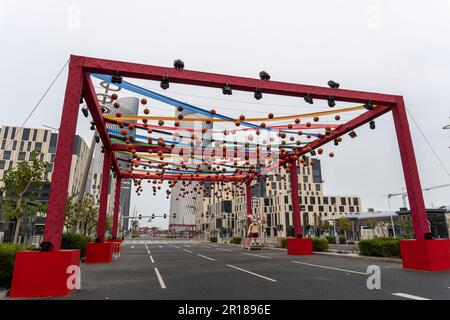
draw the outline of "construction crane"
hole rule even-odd
[[[407,201],[406,203],[407,192],[404,191],[405,189],[406,188],[402,187],[403,192],[395,193],[391,193],[386,195],[388,200],[389,208],[389,210],[391,210],[390,199],[393,197],[398,196],[402,196],[402,199],[403,207],[407,208]],[[450,186],[450,184],[442,184],[444,185],[430,186],[432,187],[423,188],[422,191],[427,191],[431,190]]]

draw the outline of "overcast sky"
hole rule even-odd
[[[450,2],[445,0],[423,1],[368,1],[358,0],[326,1],[116,1],[30,1],[0,0],[1,73],[0,92],[3,103],[0,112],[0,125],[20,125],[70,55],[74,54],[166,66],[171,66],[174,59],[181,58],[188,69],[253,77],[263,70],[268,71],[274,80],[324,86],[329,79],[340,82],[342,88],[404,95],[408,108],[446,166],[450,171],[450,130],[442,130],[443,126],[450,123]],[[339,146],[333,159],[322,158],[325,194],[361,195],[363,208],[388,209],[387,193],[401,191],[404,181],[392,117],[389,113],[377,121],[377,128],[374,132],[366,127],[357,130],[358,137]],[[241,110],[246,99],[250,104],[244,106],[246,115],[258,115],[270,111],[280,114],[304,111],[305,102],[265,96],[261,105],[255,107],[255,100],[247,94],[233,94],[231,101],[215,100],[224,98],[220,92],[185,86],[171,86],[173,97],[199,105],[224,106],[231,116],[232,105]],[[440,165],[410,119],[416,154],[423,187],[450,183],[450,177]],[[67,69],[29,121],[27,127],[59,126]],[[155,202],[149,190],[137,200],[133,195],[131,211],[135,206],[142,213],[162,213],[168,211],[169,203],[162,193]],[[423,193],[427,206],[450,205],[450,187]],[[77,132],[89,142],[91,133],[87,119],[80,117]],[[392,209],[401,206],[401,197],[391,199]],[[278,105],[299,103],[299,111]],[[182,96],[180,92],[207,97]],[[152,83],[149,87],[158,88],[158,84]],[[317,103],[317,109],[325,105]]]

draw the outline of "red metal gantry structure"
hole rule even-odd
[[[327,100],[331,97],[336,101],[369,104],[373,107],[351,120],[336,127],[327,135],[322,135],[304,147],[298,149],[292,154],[283,154],[283,161],[289,165],[292,198],[295,238],[288,243],[289,254],[308,254],[310,242],[302,238],[302,234],[297,175],[298,158],[324,145],[388,112],[392,112],[407,190],[415,236],[415,240],[401,241],[401,250],[404,268],[427,270],[437,270],[450,269],[450,239],[426,240],[430,231],[427,218],[403,96],[279,82],[155,66],[72,55],[70,59],[69,70],[49,199],[42,252],[19,252],[16,259],[11,297],[52,296],[65,295],[70,292],[66,284],[68,265],[79,264],[79,250],[60,250],[64,219],[64,210],[66,201],[73,142],[76,131],[80,100],[83,96],[104,147],[103,175],[101,188],[97,242],[87,249],[97,255],[93,259],[106,260],[112,249],[105,244],[105,223],[107,211],[108,184],[111,168],[117,178],[114,214],[113,237],[117,238],[117,231],[120,188],[122,179],[130,178],[175,180],[180,178],[175,175],[154,176],[131,173],[121,171],[115,151],[123,150],[124,145],[112,144],[90,75],[91,73],[159,81],[164,77],[168,77],[172,83],[206,87],[221,88],[228,83],[234,90],[254,92],[256,87],[266,94],[299,97]],[[188,181],[234,181],[246,184],[248,224],[252,216],[250,181],[249,177],[212,176],[191,176]],[[34,265],[34,272],[27,268],[30,264]],[[154,148],[154,152],[161,150],[165,152],[164,148]],[[142,147],[142,151],[148,152],[148,148]],[[140,146],[135,146],[138,152]]]

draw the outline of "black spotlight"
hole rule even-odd
[[[87,107],[83,107],[82,110],[83,115],[87,118],[89,115],[88,108]]]
[[[101,153],[105,153],[105,148],[103,145],[101,148]]]
[[[100,142],[100,138],[97,134],[95,137],[95,142],[98,143]]]
[[[368,110],[374,110],[374,107],[371,101],[370,100],[364,104],[364,108]]]
[[[164,76],[161,81],[160,86],[161,88],[165,90],[169,88],[169,78],[166,76]]]
[[[113,75],[112,74],[111,83],[115,83],[120,84],[122,83],[122,76],[119,75],[119,72],[115,71],[117,72]]]
[[[270,80],[270,75],[265,71],[261,71],[259,74],[260,79],[263,80]]]
[[[312,150],[310,153],[311,156],[316,156],[316,154],[315,150]]]
[[[89,123],[91,124],[90,130],[93,130],[91,131],[95,130],[95,122],[93,121]]]
[[[40,243],[39,250],[42,251],[51,251],[53,248],[53,246],[51,242],[49,241],[44,241]]]
[[[256,89],[254,93],[254,97],[256,100],[260,100],[262,97],[262,92],[260,88],[259,87],[257,88]]]
[[[183,70],[184,68],[184,62],[180,59],[178,59],[174,61],[174,68],[178,70]]]
[[[374,122],[373,120],[369,122],[369,125],[370,129],[374,130],[376,128],[375,121]]]
[[[232,91],[231,87],[227,82],[227,85],[226,83],[222,89],[223,94],[226,95],[232,95]]]
[[[335,106],[335,99],[333,97],[329,97],[327,100],[328,102],[328,106],[331,108]]]
[[[356,138],[357,136],[356,132],[352,130],[349,134],[350,137],[352,138]]]
[[[305,102],[310,103],[308,104],[313,104],[313,99],[309,94],[304,97]]]
[[[338,139],[337,141],[335,138],[334,143],[334,145],[337,146],[339,145]]]
[[[80,104],[84,103],[83,102],[83,100],[84,98],[82,94],[80,97]]]
[[[339,88],[340,84],[334,81],[330,80],[331,81],[327,81],[329,82],[327,83],[330,88],[337,89]]]

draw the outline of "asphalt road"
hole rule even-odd
[[[364,259],[351,259],[343,257],[315,254],[311,256],[288,256],[285,251],[277,250],[242,252],[239,246],[217,245],[189,240],[148,239],[125,243],[120,257],[112,263],[106,264],[81,265],[81,290],[77,290],[65,299],[181,299],[208,299],[224,300],[231,299],[282,299],[286,300],[303,299],[450,299],[450,272],[428,272],[404,270],[401,264]],[[380,267],[381,273],[381,289],[367,289],[367,267],[374,264]]]

